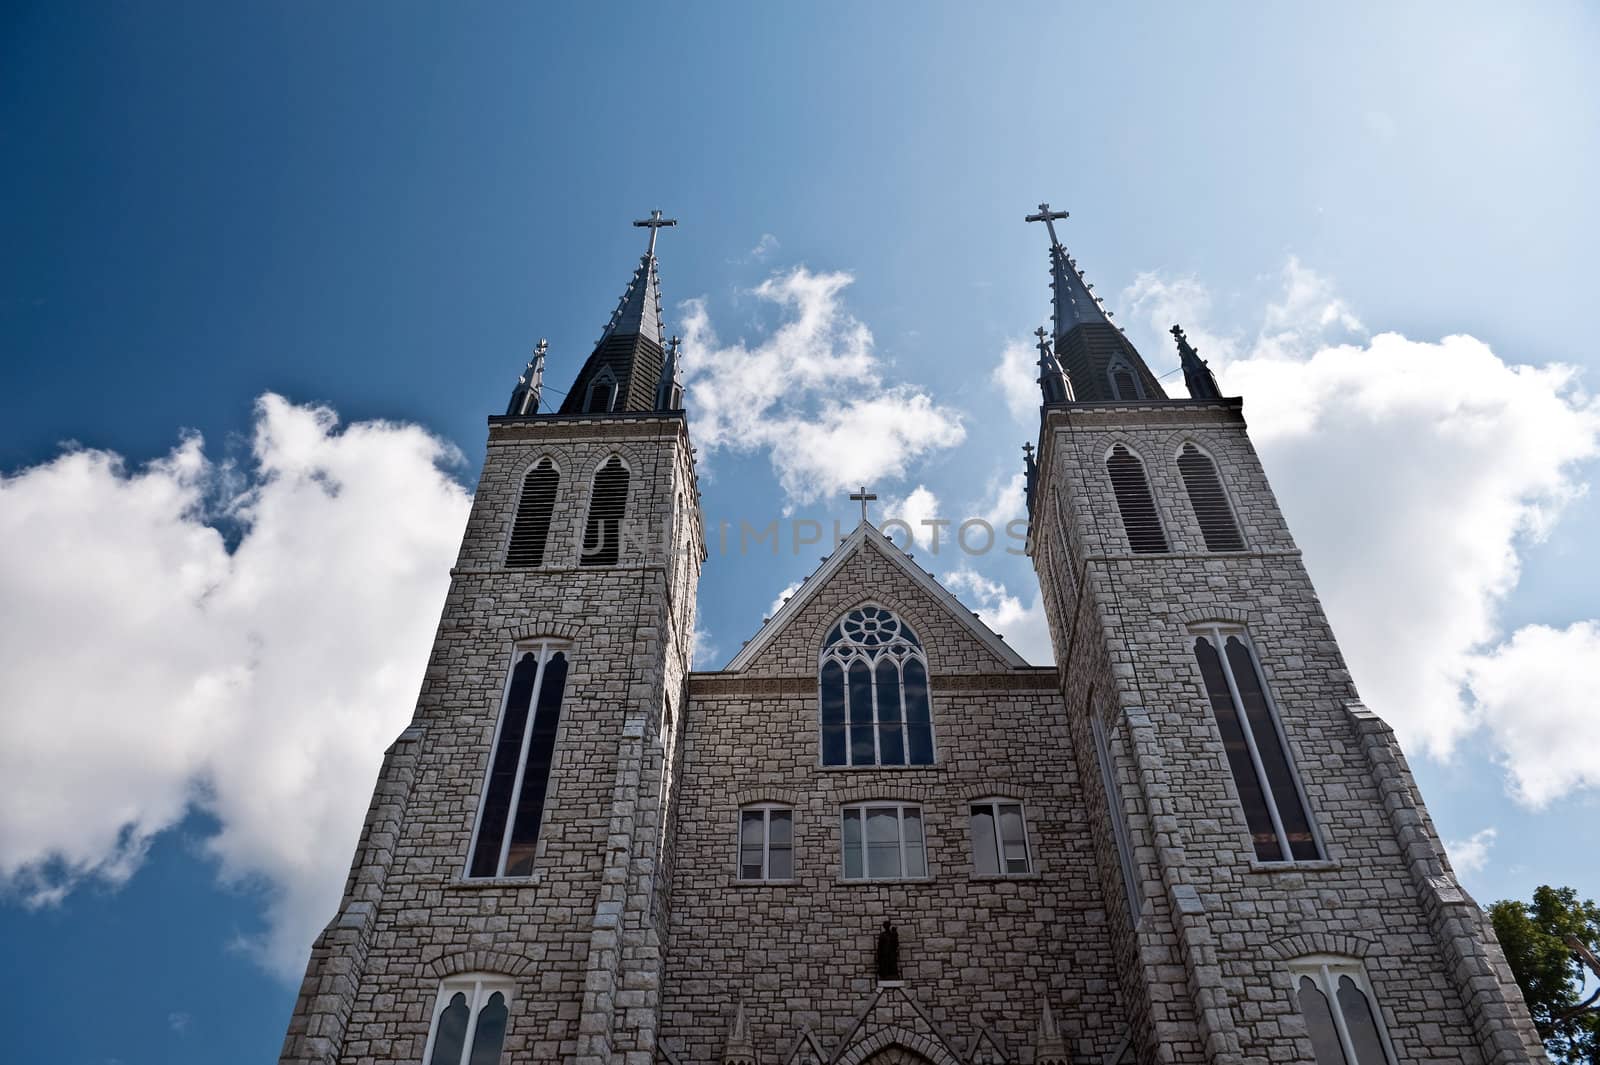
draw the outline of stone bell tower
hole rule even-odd
[[[671,860],[674,757],[689,661],[703,542],[694,465],[676,366],[676,340],[664,340],[655,245],[659,228],[676,224],[657,213],[645,220],[650,242],[611,318],[558,411],[543,409],[544,341],[518,384],[505,415],[490,418],[486,457],[414,717],[386,754],[340,908],[316,942],[280,1060],[286,1063],[463,1063],[485,1061],[649,1061],[653,1055]]]
[[[1131,342],[1111,321],[1054,231],[1064,214],[1044,205],[1027,220],[1047,223],[1055,321],[1039,338],[1042,404],[1037,467],[1029,457],[1030,550],[1041,581],[1071,734],[1094,825],[1100,873],[1132,1025],[1127,1057],[1144,1062],[1262,1062],[1292,1057],[1325,1065],[1386,1065],[1415,1061],[1507,1063],[1544,1060],[1538,1038],[1484,915],[1458,884],[1394,736],[1377,714],[1363,706],[1246,430],[1241,399],[1224,397],[1203,361],[1174,326],[1189,398],[1169,399]]]

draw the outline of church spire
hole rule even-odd
[[[1042,326],[1034,332],[1038,339],[1037,348],[1039,352],[1038,366],[1039,370],[1038,383],[1040,384],[1043,403],[1049,405],[1070,402],[1075,398],[1070,382],[1051,348],[1046,330]]]
[[[663,409],[663,396],[664,358],[660,286],[655,248],[659,229],[678,225],[676,220],[663,218],[661,210],[653,210],[648,218],[634,222],[635,226],[649,229],[649,243],[591,354],[561,406],[560,414],[606,413]]]
[[[1220,388],[1206,361],[1200,358],[1197,351],[1189,343],[1180,325],[1174,324],[1170,331],[1176,340],[1187,389],[1191,399],[1221,399]]]
[[[1053,295],[1054,357],[1070,379],[1072,395],[1065,402],[1123,402],[1165,399],[1165,394],[1131,342],[1110,320],[1112,315],[1093,294],[1093,286],[1085,280],[1075,260],[1059,240],[1053,222],[1069,217],[1069,212],[1051,210],[1048,203],[1040,203],[1037,213],[1025,215],[1025,222],[1045,222],[1050,240],[1050,265]]]
[[[548,340],[541,337],[536,346],[533,359],[529,361],[514,390],[506,412],[508,416],[525,416],[537,414],[542,397],[542,382],[548,348]]]

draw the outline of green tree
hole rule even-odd
[[[1538,887],[1530,905],[1516,900],[1502,900],[1489,907],[1491,922],[1552,1061],[1569,1065],[1600,1065],[1600,963],[1593,953],[1600,948],[1600,908],[1592,901],[1580,901],[1574,888]]]

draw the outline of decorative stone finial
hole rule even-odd
[[[1042,999],[1040,1023],[1034,1044],[1034,1065],[1070,1065],[1070,1058],[1064,1038],[1046,996]]]
[[[741,998],[737,1004],[721,1060],[723,1065],[756,1065],[757,1060],[754,1048],[749,1035],[744,1006]]]
[[[1181,326],[1174,323],[1170,331],[1177,343],[1186,386],[1191,399],[1221,399],[1220,387],[1207,363],[1199,357],[1197,350],[1190,345]]]

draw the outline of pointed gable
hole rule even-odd
[[[891,609],[916,631],[926,651],[930,670],[936,673],[992,672],[1028,667],[1028,663],[926,571],[873,526],[865,523],[858,526],[725,667],[723,672],[771,676],[813,675],[817,667],[817,656],[828,627],[851,608],[868,602]]]

